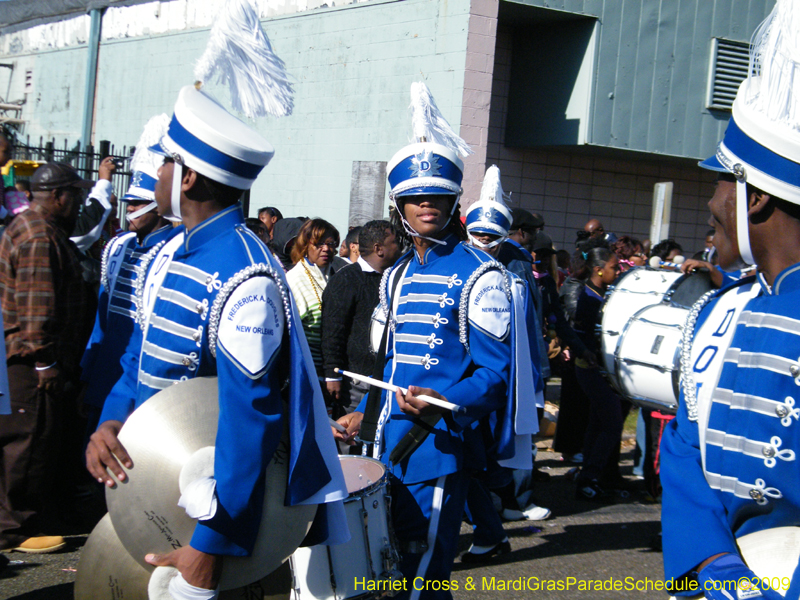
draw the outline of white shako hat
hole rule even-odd
[[[732,114],[724,138],[719,144],[715,155],[699,163],[701,167],[715,171],[732,173],[737,181],[737,235],[741,257],[747,264],[755,264],[750,245],[748,227],[746,183],[793,204],[800,204],[800,11],[794,0],[778,0],[772,12],[754,33],[747,79],[740,86],[733,105]]]
[[[415,141],[395,154],[387,165],[388,180],[390,187],[390,198],[398,212],[404,227],[410,235],[420,237],[410,226],[405,219],[403,211],[403,199],[411,196],[444,194],[454,196],[450,216],[454,214],[461,191],[464,166],[458,155],[466,156],[473,153],[468,144],[456,134],[442,114],[426,84],[422,82],[416,82],[411,85],[411,106],[413,134]]]
[[[127,215],[127,219],[136,218],[157,208],[155,200],[155,185],[158,178],[157,171],[162,162],[162,156],[151,151],[150,147],[161,139],[165,133],[169,122],[169,117],[163,113],[148,120],[136,145],[136,149],[131,160],[131,167],[132,175],[128,190],[119,200],[123,202],[135,201],[139,202],[144,201],[150,202],[144,207]]]
[[[480,199],[470,206],[466,214],[465,224],[467,232],[472,243],[483,248],[490,248],[502,243],[507,236],[513,221],[511,213],[505,203],[503,190],[501,185],[500,170],[493,164],[486,172],[481,191]],[[482,233],[501,236],[497,239],[485,245],[472,236],[477,233]]]
[[[274,156],[274,150],[270,143],[248,125],[230,113],[210,95],[194,86],[185,86],[180,91],[168,129],[158,146],[163,154],[215,181],[237,189],[245,190],[250,188],[262,170]]]
[[[194,71],[197,84],[181,88],[167,132],[154,150],[219,183],[241,190],[250,189],[258,175],[274,155],[274,149],[268,141],[243,121],[231,114],[216,100],[200,88],[201,82],[211,80],[216,74],[219,81],[228,83],[232,107],[251,119],[267,115],[282,116],[291,114],[293,107],[293,89],[283,61],[275,54],[262,26],[258,15],[249,0],[226,0],[211,30],[208,44]],[[175,167],[172,188],[172,218],[180,218],[180,169]]]

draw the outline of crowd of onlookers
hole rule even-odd
[[[76,525],[76,505],[97,494],[96,485],[85,476],[81,456],[88,435],[81,400],[80,358],[94,318],[103,249],[121,229],[110,181],[116,167],[109,158],[101,163],[98,183],[85,182],[74,169],[46,164],[31,180],[6,178],[5,234],[0,245],[0,275],[12,396],[46,393],[59,400],[43,415],[30,415],[45,422],[41,431],[32,425],[28,433],[53,437],[46,450],[60,456],[60,479],[27,486],[27,478],[4,482],[10,499],[15,495],[43,508],[38,530],[52,529],[51,522]],[[576,498],[602,502],[612,499],[616,491],[629,489],[633,483],[619,474],[621,427],[631,407],[604,379],[600,359],[601,350],[596,332],[605,292],[622,271],[647,265],[651,256],[669,262],[684,251],[674,240],[664,240],[650,248],[650,241],[606,232],[600,220],[591,219],[577,235],[574,251],[554,248],[541,216],[516,207],[508,238],[524,250],[525,259],[513,266],[536,290],[538,320],[543,328],[536,336],[541,356],[540,369],[545,379],[561,377],[561,400],[554,446],[564,459],[578,465]],[[331,417],[336,418],[355,409],[369,387],[341,376],[335,368],[371,376],[374,365],[371,332],[382,317],[377,308],[382,274],[398,260],[408,239],[388,220],[375,220],[351,227],[343,238],[334,225],[321,218],[284,217],[278,208],[266,207],[244,222],[271,250],[284,267]],[[51,303],[66,311],[73,323],[69,337],[44,350],[31,335],[42,303]],[[549,475],[534,468],[510,495],[526,499],[509,508],[507,492],[500,508],[511,518],[546,518],[550,511],[535,505],[531,498],[535,486]],[[6,510],[12,516],[0,522],[4,546],[31,551],[52,546],[53,540],[30,535],[30,523],[16,536],[7,533],[25,519]],[[50,458],[34,452],[30,457],[24,440],[0,420],[0,442],[7,457],[11,449],[24,456],[28,471],[49,471]],[[656,498],[659,491],[653,463],[658,440],[648,434],[641,442],[637,470],[646,480],[648,492]],[[20,247],[45,238],[59,258],[34,257],[28,267],[17,263]],[[695,257],[695,264],[713,265],[712,231],[704,247]],[[26,267],[48,275],[46,283],[24,275]],[[0,139],[0,162],[8,162],[8,142]],[[641,410],[644,430],[650,431],[649,411]],[[31,300],[28,307],[17,304],[26,293]],[[359,447],[341,447],[342,452],[360,452]],[[82,188],[93,187],[85,200]]]

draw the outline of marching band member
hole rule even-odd
[[[205,491],[216,499],[216,508],[198,521],[190,544],[163,556],[147,555],[149,564],[176,567],[180,573],[169,585],[173,597],[214,597],[224,556],[248,556],[253,550],[259,531],[265,475],[284,428],[282,388],[288,379],[289,472],[286,497],[287,504],[324,504],[317,513],[314,541],[342,542],[347,536],[342,503],[347,494],[308,345],[281,267],[261,240],[246,228],[239,199],[274,155],[272,147],[263,137],[194,85],[181,90],[166,134],[154,150],[164,155],[154,193],[161,215],[183,220],[185,233],[148,252],[140,269],[147,274],[137,292],[137,306],[142,333],[141,356],[123,357],[125,372],[107,399],[98,430],[93,434],[87,453],[87,466],[94,477],[112,487],[115,483],[106,468],[121,482],[127,477],[119,465],[135,466],[116,436],[130,412],[161,390],[182,380],[205,376],[218,376],[219,408],[213,486]],[[254,38],[262,50],[270,45],[249,2],[229,1],[220,21],[243,21],[248,52],[230,52],[234,56],[250,55]],[[280,89],[282,84],[268,68],[264,77]],[[231,88],[234,108],[241,89]],[[270,51],[271,59],[282,71],[283,65]],[[276,96],[274,92],[264,96],[264,103]],[[258,110],[248,110],[248,117],[258,116]],[[208,80],[214,71],[197,78]],[[211,42],[220,40],[212,31]],[[235,82],[235,73],[225,72]]]
[[[121,359],[136,329],[135,284],[139,262],[151,248],[174,235],[183,228],[175,229],[157,213],[154,193],[158,167],[163,159],[149,150],[150,146],[160,140],[167,128],[169,117],[163,114],[151,118],[146,125],[131,163],[133,174],[128,191],[120,200],[135,210],[126,214],[130,231],[111,240],[104,249],[101,264],[101,286],[98,301],[98,309],[92,334],[83,356],[81,378],[87,385],[83,400],[87,410],[87,429],[89,435],[96,429],[104,401],[122,373]]]
[[[687,320],[682,351],[682,395],[677,417],[667,428],[662,442],[663,546],[666,577],[677,580],[674,594],[704,593],[708,599],[741,598],[798,598],[800,581],[796,570],[789,591],[770,589],[745,563],[735,542],[738,536],[798,523],[800,511],[800,485],[796,460],[800,451],[800,408],[796,407],[800,380],[800,324],[797,318],[800,290],[800,98],[793,86],[799,72],[796,50],[800,37],[800,13],[792,0],[778,0],[775,9],[755,34],[749,77],[741,84],[733,106],[733,116],[715,155],[700,165],[719,172],[715,193],[709,203],[720,267],[729,270],[749,264],[758,265],[758,275],[705,295],[695,304]]]
[[[492,424],[499,459],[515,458],[514,403],[516,365],[512,361],[514,332],[511,283],[503,267],[487,254],[463,244],[465,233],[458,216],[463,164],[455,152],[469,150],[441,116],[425,84],[412,85],[416,143],[399,150],[388,166],[395,221],[413,240],[413,249],[385,273],[380,289],[381,303],[386,314],[384,381],[408,388],[407,394],[372,391],[355,412],[338,419],[348,430],[348,437],[338,433],[339,439],[349,439],[360,427],[362,440],[375,442],[375,454],[389,467],[394,527],[400,542],[401,570],[409,585],[401,598],[451,598],[448,582],[454,560],[469,477],[465,474],[463,431],[483,416],[497,412]],[[446,399],[467,409],[465,413],[448,412],[417,397],[422,394]],[[527,359],[529,388],[534,386]],[[530,440],[528,436],[527,460],[530,464]]]

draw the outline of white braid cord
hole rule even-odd
[[[289,293],[278,274],[272,267],[264,263],[257,263],[239,271],[224,284],[218,293],[210,309],[208,330],[209,348],[212,356],[216,357],[217,340],[222,308],[236,288],[250,278],[258,276],[265,275],[273,279],[280,291],[288,331],[292,326],[291,307],[289,299]]]
[[[143,332],[145,327],[144,300],[144,290],[147,272],[150,264],[155,258],[158,253],[167,241],[162,241],[157,244],[143,257],[135,268],[137,276],[135,287],[134,301],[136,309],[136,320]]]
[[[711,290],[703,295],[692,307],[684,324],[681,342],[680,375],[680,380],[684,393],[684,400],[687,408],[689,421],[697,422],[698,416],[696,386],[692,372],[691,353],[695,327],[698,316],[702,310],[718,290]]]
[[[508,273],[503,265],[497,261],[492,260],[483,263],[473,272],[466,282],[462,290],[459,305],[459,340],[465,347],[468,353],[470,352],[468,341],[468,333],[467,329],[469,296],[472,288],[480,277],[488,271],[494,269],[500,271],[503,276],[503,283],[504,291],[508,300],[512,300],[511,290]]]

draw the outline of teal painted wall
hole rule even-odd
[[[705,101],[711,43],[713,36],[748,42],[757,26],[773,8],[774,0],[517,0],[503,3],[516,9],[517,20],[525,14],[519,7],[545,8],[599,18],[600,25],[595,72],[594,99],[591,109],[591,144],[682,157],[701,158],[712,153],[723,134],[730,114],[705,109]],[[504,18],[502,4],[500,24],[514,28],[520,24]],[[535,57],[529,57],[528,62],[535,66]]]
[[[378,0],[366,3],[306,12],[264,21],[262,26],[296,82],[295,109],[292,117],[260,119],[254,126],[273,144],[277,152],[252,189],[251,212],[264,205],[278,206],[285,216],[304,215],[324,217],[346,232],[352,161],[386,161],[410,140],[409,91],[412,81],[426,80],[440,108],[457,132],[460,125],[470,0]],[[94,140],[107,139],[119,146],[135,144],[148,117],[161,112],[170,114],[180,87],[193,83],[193,63],[202,53],[208,38],[208,29],[164,35],[103,42],[100,49]],[[86,54],[86,47],[15,57],[15,61],[35,63],[37,105],[26,108],[28,123],[25,132],[38,140],[38,135],[79,138]],[[205,88],[226,104],[226,91],[213,81]],[[14,74],[14,86],[21,74]],[[0,75],[0,87],[7,83]]]

